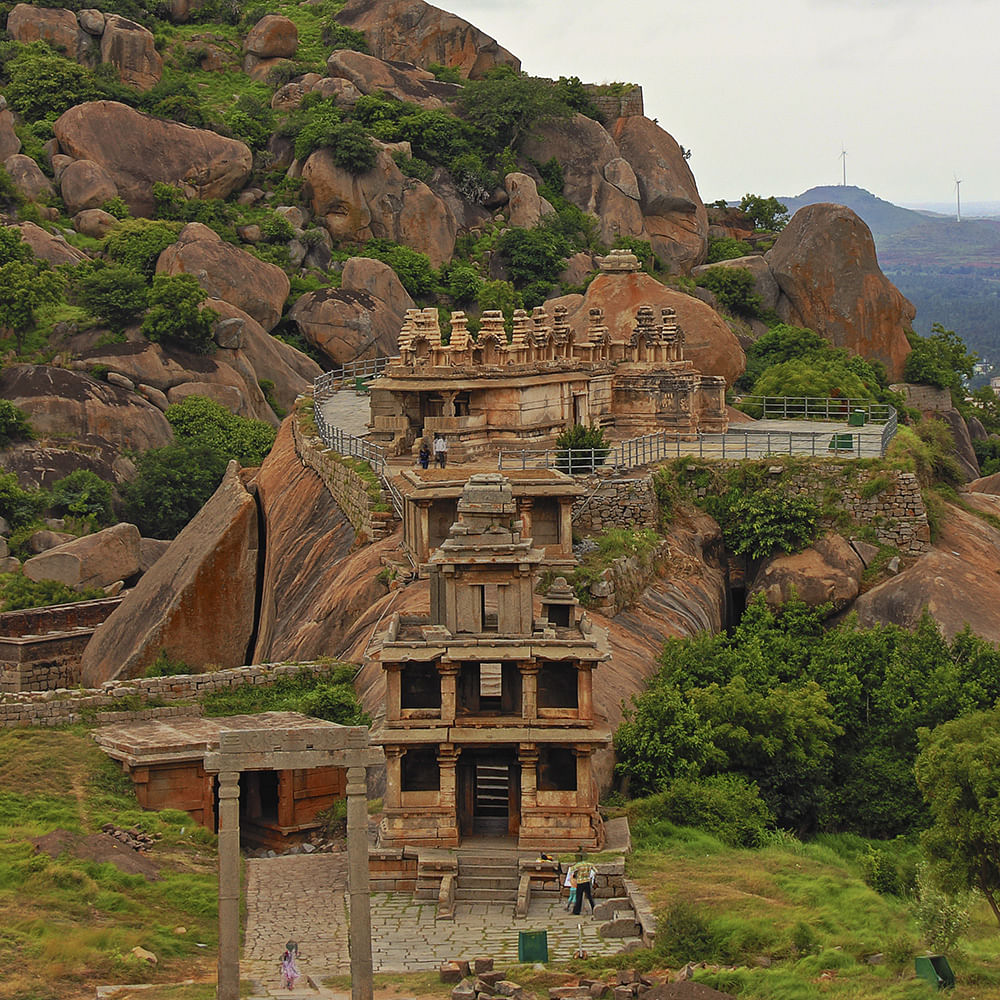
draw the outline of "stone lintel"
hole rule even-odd
[[[380,747],[371,746],[363,748],[336,750],[316,750],[220,752],[205,754],[204,767],[206,772],[258,770],[285,770],[332,766],[345,768],[379,766],[384,764],[384,756]]]

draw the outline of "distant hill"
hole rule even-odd
[[[1000,219],[966,219],[960,223],[950,216],[899,207],[855,186],[817,186],[797,196],[779,198],[791,214],[807,205],[826,202],[844,205],[852,209],[872,229],[881,268],[918,310],[914,328],[925,335],[935,321],[959,333],[969,346],[995,364],[1000,364]]]

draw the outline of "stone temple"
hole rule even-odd
[[[430,617],[391,617],[378,652],[386,675],[386,720],[378,741],[384,745],[387,770],[380,848],[406,845],[455,846],[468,837],[510,837],[524,849],[595,849],[604,841],[591,756],[611,743],[611,730],[596,712],[592,695],[593,671],[611,657],[606,634],[591,623],[564,579],[558,577],[541,600],[541,616],[535,616],[535,587],[544,553],[523,536],[511,484],[498,473],[473,475],[464,488],[457,507],[458,519],[426,567],[430,580]]]
[[[666,431],[689,437],[699,432],[725,432],[728,426],[724,377],[699,373],[684,357],[684,334],[671,308],[662,309],[658,317],[650,305],[639,306],[629,340],[613,341],[600,308],[591,308],[586,332],[579,336],[567,321],[566,307],[515,311],[509,342],[501,311],[484,311],[477,339],[472,339],[464,312],[453,313],[448,341],[443,337],[435,308],[408,311],[399,337],[399,355],[371,385],[371,439],[399,456],[418,449],[420,440],[444,434],[449,444],[449,461],[471,461],[502,448],[547,448],[566,427],[576,424],[601,426],[619,439]],[[614,251],[600,264],[603,271],[625,273],[640,268],[635,256],[625,251]]]

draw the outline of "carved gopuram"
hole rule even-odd
[[[724,432],[728,425],[723,377],[700,374],[684,356],[684,335],[670,307],[657,313],[648,305],[639,307],[629,340],[613,342],[601,308],[591,308],[586,329],[581,336],[569,325],[565,306],[516,311],[509,342],[501,311],[484,311],[477,339],[472,339],[464,312],[453,313],[448,340],[442,334],[435,308],[409,310],[399,336],[399,355],[371,385],[371,439],[398,454],[407,454],[439,433],[447,437],[450,462],[470,461],[503,447],[548,447],[567,426],[597,424],[619,438],[665,431],[687,436],[700,432]],[[600,265],[606,273],[626,273],[639,268],[634,255],[616,250]]]
[[[468,836],[515,837],[518,848],[595,849],[604,837],[591,765],[593,753],[610,745],[611,730],[596,712],[592,696],[592,671],[611,657],[606,634],[590,622],[567,583],[560,577],[541,600],[541,616],[534,614],[536,576],[544,554],[523,536],[511,484],[496,473],[472,476],[464,488],[457,507],[458,520],[429,562],[431,605],[429,618],[391,617],[378,654],[386,674],[385,724],[377,740],[385,747],[387,775],[379,846],[455,846]]]

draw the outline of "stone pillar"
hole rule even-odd
[[[217,1000],[239,1000],[240,888],[239,817],[239,771],[225,771],[219,773],[219,834],[218,838],[219,878],[218,902],[219,930]]]
[[[537,716],[537,708],[538,676],[540,668],[537,662],[524,662],[519,664],[522,682],[522,719],[527,720],[535,720]]]
[[[572,555],[572,498],[560,498],[559,503],[559,533],[558,533],[560,553],[564,555]]]
[[[533,528],[532,517],[534,502],[534,498],[528,497],[517,498],[518,511],[521,517],[522,523],[521,539],[529,539],[533,537]]]
[[[576,757],[577,773],[577,805],[581,808],[593,809],[596,804],[592,768],[592,747],[578,747],[573,749]]]
[[[294,776],[294,771],[290,769],[279,770],[278,789],[278,805],[277,818],[279,826],[290,827],[295,825]]]
[[[395,722],[401,719],[401,679],[402,663],[384,663],[386,678],[385,715],[387,722]]]
[[[366,768],[362,766],[352,766],[347,769],[347,819],[349,908],[352,1000],[373,1000],[373,967],[371,933],[370,888],[368,858],[368,822]]]
[[[525,822],[530,816],[536,814],[538,809],[537,794],[537,768],[539,756],[536,744],[521,744],[518,749],[518,756],[521,766],[521,830],[532,824]]]
[[[593,720],[594,715],[593,704],[593,663],[585,662],[578,665],[578,718],[582,720]]]
[[[457,784],[456,777],[457,765],[462,749],[451,744],[441,744],[438,752],[439,774],[439,805],[443,812],[442,825],[439,829],[439,836],[443,841],[458,843]]]
[[[398,809],[401,805],[401,760],[405,751],[399,746],[385,746],[384,750],[386,761],[386,783],[384,801],[386,809]]]
[[[418,499],[416,503],[417,511],[416,510],[417,530],[415,549],[417,562],[426,562],[430,556],[429,523],[429,514],[432,502],[428,499]]]
[[[438,669],[441,679],[441,718],[442,724],[453,725],[456,719],[457,703],[457,677],[460,670],[460,663],[438,663]]]

